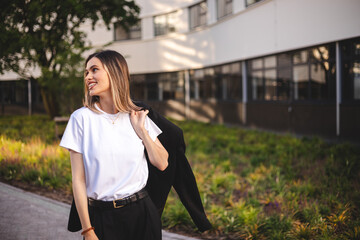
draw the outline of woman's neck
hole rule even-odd
[[[118,112],[115,107],[114,103],[111,97],[110,98],[100,97],[99,102],[99,107],[105,112],[110,114],[114,114]]]

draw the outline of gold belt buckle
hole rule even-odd
[[[116,204],[116,200],[113,200],[113,204],[114,208],[120,208],[125,206],[123,205],[121,205],[117,206]]]

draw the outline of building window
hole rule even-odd
[[[130,84],[130,89],[131,97],[135,100],[159,100],[159,88],[158,79],[156,74],[139,74],[135,75],[131,75]]]
[[[184,73],[182,72],[173,72],[171,73],[160,73],[158,77],[161,94],[161,99],[164,100],[174,99],[175,100],[181,100],[185,99],[184,90],[185,90],[184,85]]]
[[[216,87],[217,83],[214,68],[209,68],[193,70],[190,71],[190,97],[196,99],[196,100],[201,99],[212,99],[216,98],[216,94],[217,96],[219,91]]]
[[[274,100],[278,99],[277,94],[277,71],[276,67],[277,65],[275,56],[268,56],[270,57],[261,58],[249,61],[249,78],[251,89],[251,93],[250,95],[252,100]]]
[[[262,0],[245,0],[246,7],[247,7],[261,1],[264,1]]]
[[[334,43],[330,45],[320,46],[292,53],[292,84],[293,100],[318,100],[335,99],[336,90],[335,67],[335,48]]]
[[[218,19],[222,18],[228,15],[232,14],[233,8],[232,0],[217,0],[217,15]]]
[[[157,74],[146,74],[145,87],[146,85],[146,99],[144,100],[160,100],[159,95],[159,83]]]
[[[257,59],[250,60],[248,66],[250,92],[249,93],[250,99],[255,100],[281,100],[285,101],[290,99],[297,100],[334,100],[336,91],[335,66],[335,44],[329,44],[295,52],[279,54]]]
[[[348,40],[341,43],[341,47],[342,69],[342,98],[345,100],[360,100],[360,38],[356,38],[354,39]]]
[[[155,16],[153,19],[154,23],[154,32],[155,36],[165,35],[176,31],[176,12],[173,12],[171,13]]]
[[[217,99],[228,100],[242,100],[242,84],[241,63],[237,62],[216,67],[215,66],[216,80],[216,95]]]
[[[120,22],[114,23],[114,37],[115,41],[129,40],[136,39],[141,39],[141,21],[138,22],[138,23],[126,29],[119,23]]]
[[[283,53],[285,54],[281,54],[277,55],[277,66],[276,87],[276,97],[273,99],[282,100],[286,100],[290,99],[290,85],[292,77],[292,55],[288,53]]]
[[[206,1],[203,2],[199,3],[190,7],[189,8],[190,30],[200,26],[206,25],[207,19],[207,5]]]
[[[28,102],[28,81],[22,80],[19,80],[15,81],[0,81],[0,104],[10,104],[27,106]]]
[[[308,95],[309,89],[309,74],[308,59],[308,55],[309,55],[307,50],[303,51],[299,51],[294,53],[293,56],[293,65],[294,63],[293,70],[293,94],[294,100],[303,100],[308,99],[309,93]]]
[[[132,99],[137,100],[146,100],[147,98],[146,81],[145,83],[146,78],[145,74],[139,74],[135,75],[131,75],[130,80],[130,91]]]
[[[184,76],[184,72],[174,72],[170,73],[163,73],[145,74],[131,75],[130,85],[131,97],[135,100],[167,100],[172,99],[177,100],[181,100],[185,99]]]
[[[320,46],[309,49],[310,61],[310,98],[313,99],[323,100],[330,99],[335,99],[336,92],[336,88],[335,57],[335,44],[330,44],[328,45]]]

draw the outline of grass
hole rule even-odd
[[[207,234],[198,235],[203,238],[216,239],[360,239],[360,151],[358,147],[349,143],[329,144],[319,138],[297,138],[291,135],[278,135],[273,133],[188,121],[174,122],[183,129],[187,148],[187,155],[195,174],[202,199],[208,216],[214,227]],[[62,188],[71,193],[71,180],[70,163],[67,152],[58,146],[58,140],[54,140],[54,124],[42,115],[31,117],[0,117],[0,177],[6,179],[14,179],[54,189]],[[196,232],[196,228],[174,192],[170,193],[162,218],[164,227],[189,232]]]

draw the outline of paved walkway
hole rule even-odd
[[[28,192],[22,190],[0,182],[0,240],[57,240],[80,240],[81,238],[80,232],[72,233],[66,230],[70,205]],[[163,231],[163,240],[196,240],[196,239],[183,236]]]

